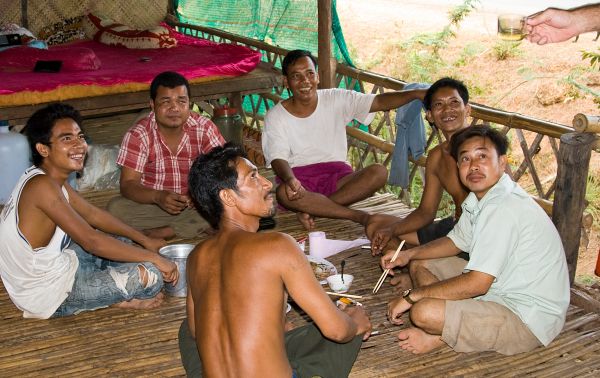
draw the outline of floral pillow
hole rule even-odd
[[[102,19],[90,13],[83,20],[83,27],[88,37],[105,44],[115,46],[120,46],[132,49],[145,49],[168,48],[177,46],[177,41],[171,33],[170,29],[163,26],[157,26],[148,30],[141,30],[117,23],[109,19]]]
[[[78,16],[61,21],[47,26],[40,30],[39,34],[39,38],[45,41],[49,45],[55,45],[62,44],[76,40],[86,39],[86,36],[82,26],[82,21],[85,16]]]

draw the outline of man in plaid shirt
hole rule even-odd
[[[163,72],[153,79],[150,89],[150,106],[152,111],[128,130],[123,139],[117,162],[122,167],[120,179],[121,196],[112,199],[108,206],[109,212],[133,226],[144,230],[152,236],[168,239],[177,236],[185,238],[192,238],[209,225],[196,211],[188,194],[188,176],[192,163],[197,156],[209,152],[214,146],[222,146],[225,142],[216,125],[210,120],[190,110],[189,83],[184,77],[175,72]]]

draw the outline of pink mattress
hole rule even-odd
[[[108,94],[121,93],[137,90],[144,90],[158,73],[165,71],[177,71],[194,83],[226,77],[243,75],[253,70],[260,63],[261,53],[243,46],[228,44],[220,44],[183,35],[177,32],[178,46],[170,49],[129,49],[122,47],[113,47],[93,41],[83,41],[63,46],[52,47],[48,50],[19,47],[0,52],[0,106],[16,106]],[[44,73],[32,72],[36,60],[51,60],[56,57],[63,61],[63,69],[58,73]]]

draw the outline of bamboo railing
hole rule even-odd
[[[510,153],[513,179],[518,182],[535,197],[548,213],[551,213],[557,167],[558,145],[557,137],[573,131],[571,127],[496,109],[472,102],[471,123],[493,125],[499,126],[511,141],[512,149]],[[348,127],[349,153],[352,164],[356,167],[361,167],[375,161],[386,164],[390,162],[393,151],[395,138],[394,111],[382,112],[368,128],[368,132]],[[242,44],[262,52],[264,61],[278,67],[288,50],[262,42],[216,29],[172,22],[182,33],[218,42]],[[405,82],[378,74],[350,67],[344,64],[338,63],[336,71],[336,86],[343,85],[348,88],[359,88],[361,92],[380,93],[404,89]],[[284,88],[275,88],[273,93],[250,99],[251,111],[245,113],[247,122],[252,128],[262,129],[264,109],[268,109],[281,99]],[[414,181],[416,175],[424,165],[425,157],[411,163],[410,182]],[[427,149],[440,142],[443,135],[435,130],[431,130],[427,145]],[[402,190],[400,196],[408,202],[408,191]]]

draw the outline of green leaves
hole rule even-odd
[[[600,69],[600,53],[597,53],[589,51],[581,50],[582,56],[582,60],[590,59],[590,66],[595,69],[596,68]],[[600,47],[598,50],[600,51]]]

